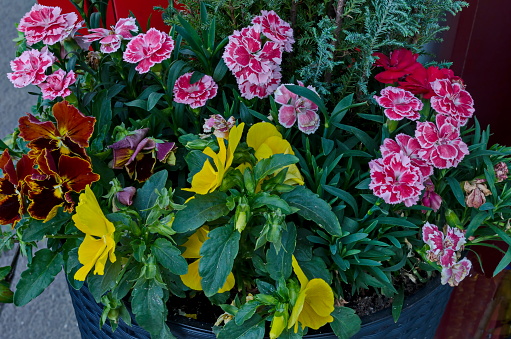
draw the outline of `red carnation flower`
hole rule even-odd
[[[375,76],[375,79],[383,83],[394,83],[404,76],[413,73],[416,68],[421,67],[421,64],[417,62],[418,54],[414,54],[409,50],[402,48],[392,51],[388,57],[381,53],[375,53],[372,55],[379,57],[379,58],[374,65],[382,67],[386,70]]]

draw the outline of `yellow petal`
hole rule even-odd
[[[274,316],[274,317],[271,323],[270,338],[270,339],[274,339],[278,338],[286,327],[286,323],[285,318],[284,316]]]
[[[246,124],[242,123],[237,126],[232,127],[229,132],[228,143],[227,156],[225,166],[226,171],[231,165],[233,160],[233,156],[236,149],[241,139],[243,131],[245,125]]]
[[[89,235],[85,235],[84,239],[78,250],[78,258],[80,263],[85,265],[77,271],[74,278],[77,280],[84,281],[87,275],[92,268],[96,263],[98,259],[106,249],[107,247],[103,239],[96,239]]]
[[[86,234],[102,237],[107,234],[114,233],[115,229],[114,225],[109,221],[105,217],[94,194],[88,185],[85,189],[85,193],[80,194],[79,202],[75,213],[72,218],[77,228]]]
[[[293,185],[304,185],[304,182],[303,177],[300,172],[298,168],[295,164],[294,164],[287,167],[288,169],[284,182],[284,184]]]
[[[209,230],[208,226],[203,226],[194,233],[188,239],[182,246],[187,250],[181,255],[185,258],[200,258],[200,250],[203,244],[208,238],[207,233],[208,235]]]
[[[180,276],[183,283],[185,285],[191,289],[196,290],[202,290],[201,281],[202,279],[199,274],[199,267],[200,259],[198,259],[192,263],[188,265],[188,272],[184,275]]]
[[[290,154],[294,155],[294,152],[289,142],[281,137],[275,136],[271,136],[265,140],[264,143],[265,144],[270,147],[274,155],[275,154]]]
[[[218,293],[222,293],[228,291],[229,291],[233,288],[235,284],[235,280],[234,276],[231,271],[228,276],[222,288],[218,290]]]
[[[211,164],[209,160],[206,160],[201,170],[193,176],[191,186],[191,188],[184,188],[181,190],[194,192],[200,194],[206,194],[215,190],[218,186],[217,184],[218,174],[215,170]]]
[[[296,275],[299,280],[301,287],[301,291],[303,291],[306,287],[309,281],[308,279],[301,268],[300,267],[294,255],[292,257],[292,266],[294,271]]]
[[[259,148],[258,147],[255,153],[256,158],[259,160],[268,158],[274,154],[272,150],[267,144],[263,143],[262,143]]]
[[[283,137],[278,131],[276,127],[272,123],[260,122],[262,123],[257,123],[252,126],[249,130],[247,136],[247,145],[255,150],[257,150],[265,140],[272,136],[277,136],[281,138]]]
[[[302,311],[304,304],[305,300],[305,296],[306,296],[304,291],[301,291],[298,296],[290,317],[288,323],[288,329],[289,329],[294,326],[294,332],[296,333],[298,330],[298,320],[299,316]]]
[[[316,278],[309,281],[306,290],[306,296],[305,303],[311,307],[316,314],[322,317],[329,317],[334,310],[334,297],[333,292],[331,288],[325,280]]]

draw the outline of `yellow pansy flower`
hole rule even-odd
[[[303,328],[308,327],[314,329],[318,329],[328,323],[333,321],[333,317],[330,315],[334,310],[334,296],[331,288],[325,280],[321,279],[313,279],[309,281],[300,267],[295,257],[293,255],[292,260],[293,269],[300,282],[301,288],[289,319],[288,325],[288,329],[294,326],[294,332],[298,332],[298,322]]]
[[[104,215],[92,190],[87,186],[84,193],[80,195],[78,204],[76,208],[76,212],[72,217],[76,227],[85,234],[85,238],[79,248],[78,253],[79,262],[84,265],[74,274],[74,279],[84,281],[90,271],[94,266],[94,274],[103,275],[107,258],[108,256],[112,263],[116,261],[115,250],[115,242],[114,237],[115,227]]]
[[[221,185],[225,172],[229,169],[232,164],[234,153],[240,141],[243,131],[244,123],[241,124],[232,128],[229,132],[227,149],[223,138],[216,138],[219,146],[219,152],[215,153],[209,146],[202,152],[213,159],[214,168],[209,159],[206,160],[201,170],[193,176],[191,186],[191,188],[185,188],[182,190],[203,194],[211,193]]]
[[[289,142],[281,137],[282,136],[275,126],[271,123],[261,122],[253,125],[249,130],[247,136],[247,145],[255,150],[255,155],[258,160],[264,159],[276,154],[289,154],[294,155],[294,152]],[[288,171],[284,183],[292,185],[294,184],[303,185],[304,183],[303,178],[297,166],[295,164],[288,166]]]
[[[200,250],[203,244],[208,238],[209,229],[208,226],[202,226],[193,234],[192,234],[183,246],[187,250],[181,255],[185,258],[198,258],[193,263],[189,264],[187,273],[180,276],[184,285],[194,290],[202,290],[201,282],[202,278],[199,274]],[[217,293],[222,293],[230,290],[234,287],[235,283],[234,275],[231,272],[228,276],[224,285]]]

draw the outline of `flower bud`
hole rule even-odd
[[[491,195],[491,193],[484,182],[487,181],[484,179],[477,179],[470,181],[464,181],[464,189],[467,194],[465,201],[467,206],[470,207],[478,208],[483,205],[486,201],[486,196]]]
[[[285,316],[283,315],[277,316],[275,315],[271,323],[270,338],[271,339],[275,339],[279,337],[283,331],[287,326],[287,322]]]
[[[124,188],[120,191],[116,193],[117,200],[122,204],[126,206],[131,206],[133,202],[133,198],[136,192],[136,188],[131,186]]]
[[[494,166],[494,169],[497,180],[497,182],[501,182],[505,180],[507,180],[509,171],[506,163],[504,162],[500,162]]]
[[[246,197],[241,197],[236,208],[235,221],[235,226],[237,230],[241,233],[245,228],[250,217],[250,207],[248,203],[248,201]]]
[[[450,209],[448,209],[445,214],[446,220],[449,226],[457,228],[459,228],[462,226],[460,221],[458,217],[454,211]]]

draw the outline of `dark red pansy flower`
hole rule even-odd
[[[417,61],[418,55],[406,49],[403,48],[392,51],[388,57],[380,52],[372,54],[380,59],[375,61],[375,66],[383,67],[386,70],[378,74],[374,78],[380,82],[390,84],[397,81],[401,78],[409,74],[411,74],[422,65]]]
[[[30,142],[27,146],[31,148],[30,156],[35,158],[41,153],[43,149],[47,149],[51,151],[58,150],[63,154],[73,154],[78,155],[83,158],[87,158],[84,148],[89,146],[88,142],[93,132],[96,119],[92,117],[85,116],[73,106],[67,102],[63,101],[58,103],[53,106],[53,114],[56,120],[56,125],[49,121],[41,122],[37,118],[30,114],[19,119],[20,136],[25,140]]]
[[[36,163],[38,167],[38,173],[33,174],[28,180],[28,184],[30,189],[29,194],[30,203],[28,207],[28,213],[35,219],[43,220],[47,221],[54,217],[59,207],[63,207],[65,211],[71,212],[75,206],[70,192],[80,192],[88,185],[99,180],[100,176],[92,171],[92,166],[90,162],[79,157],[71,156],[62,153],[57,160],[49,150],[44,149],[36,159]]]
[[[0,180],[0,225],[14,224],[20,220],[24,212],[23,197],[26,193],[25,178],[35,172],[32,159],[25,155],[18,161],[15,167],[11,157],[7,149],[5,149],[0,157],[0,168],[2,171],[4,176]]]

